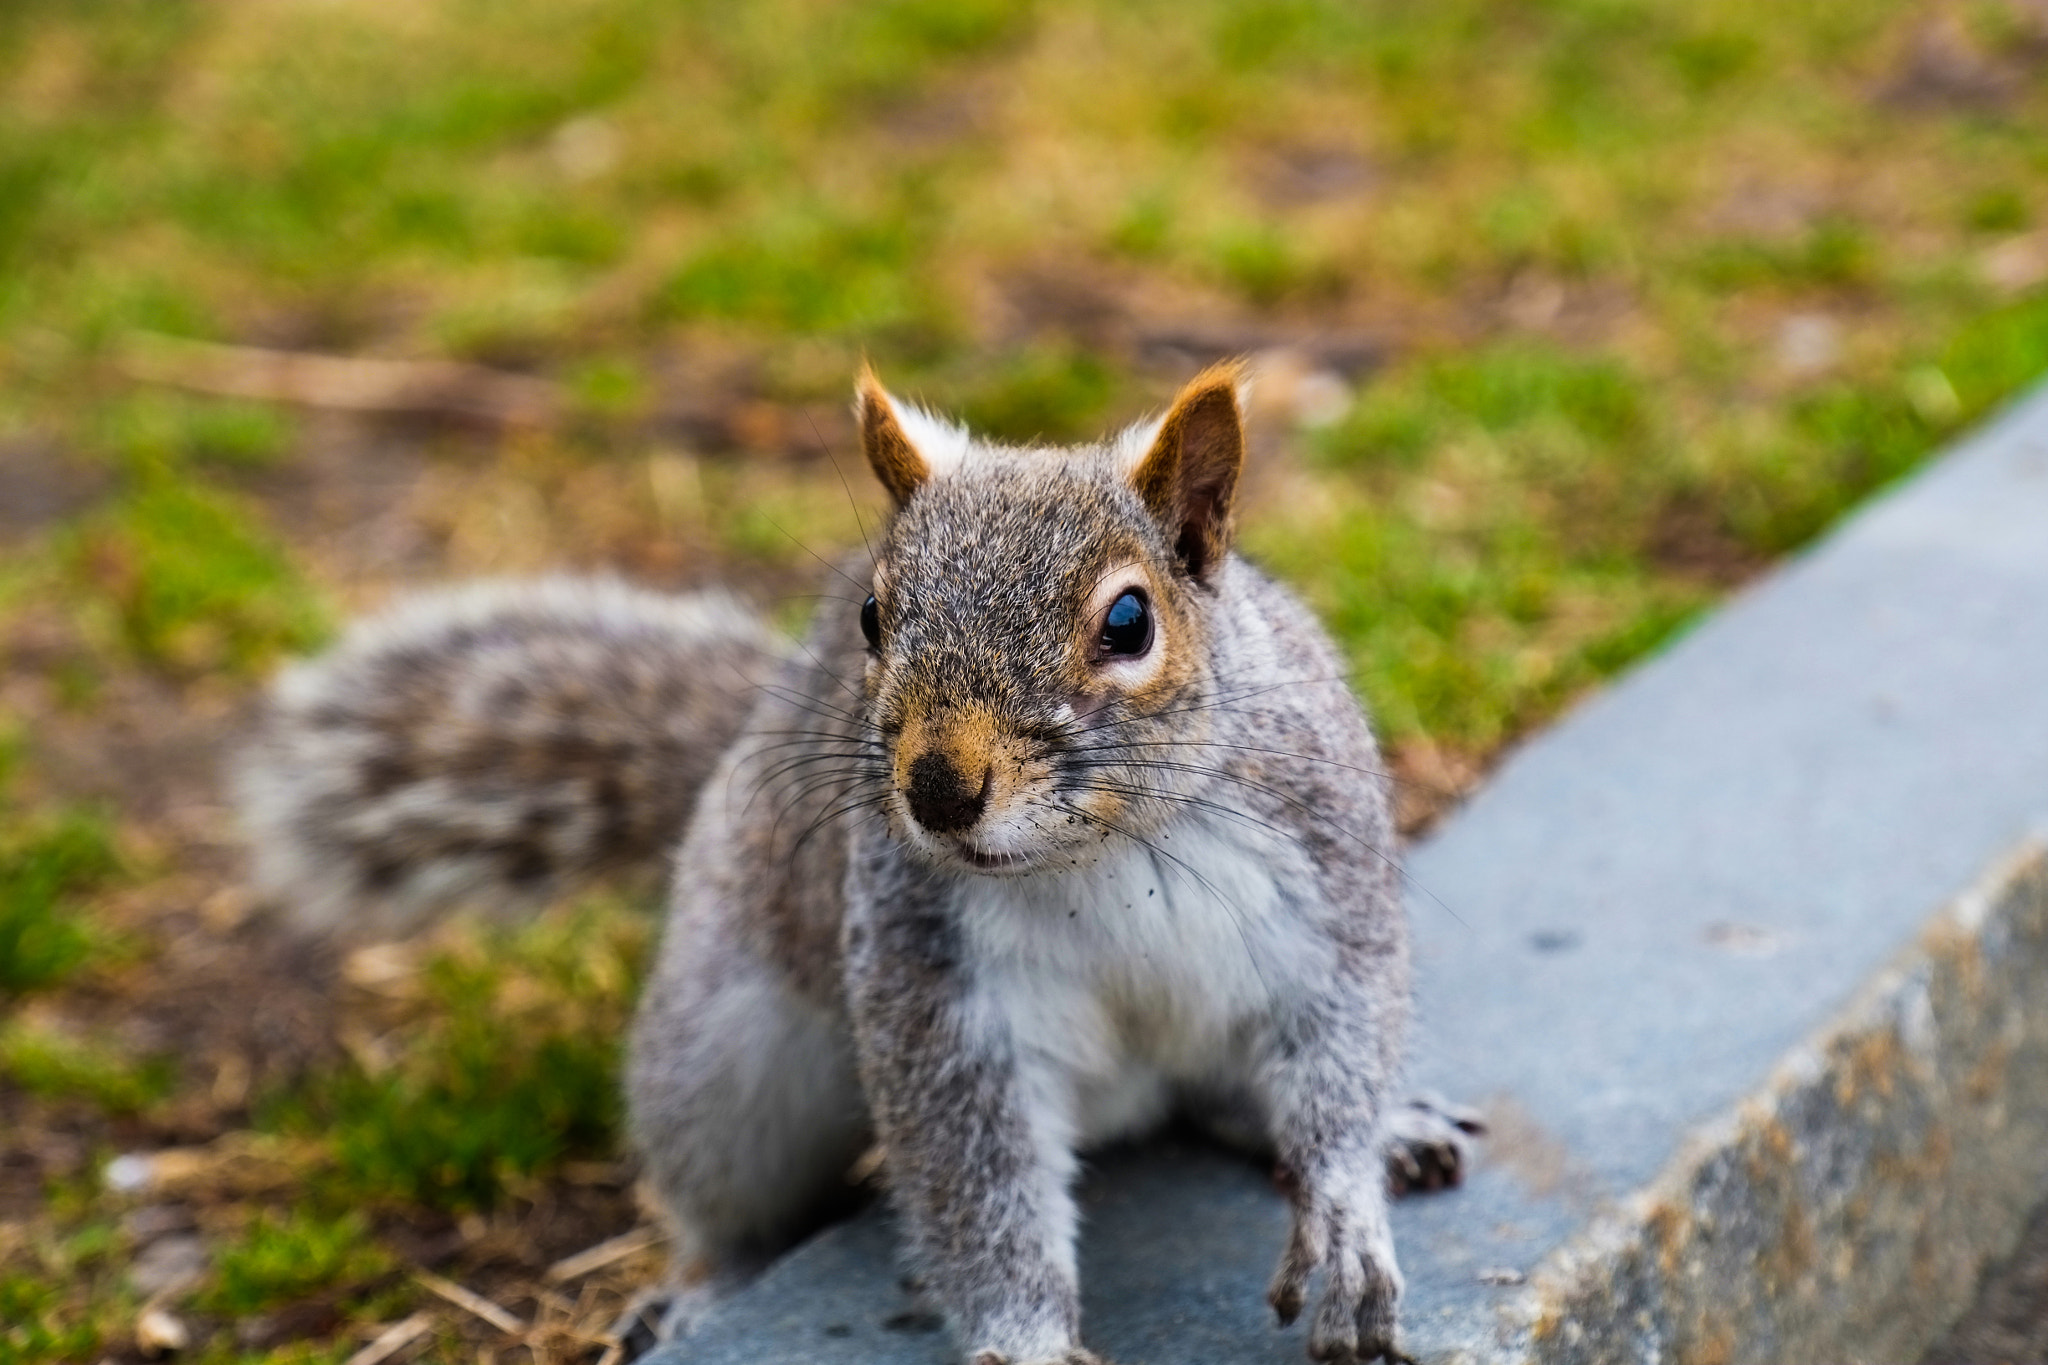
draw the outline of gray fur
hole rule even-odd
[[[724,596],[666,597],[611,581],[552,578],[526,582],[485,582],[415,595],[355,626],[325,655],[287,670],[273,688],[256,738],[239,756],[232,776],[259,891],[305,930],[356,934],[404,928],[459,900],[495,907],[535,905],[592,875],[650,870],[667,854],[699,787],[755,700],[751,683],[773,673],[786,646],[761,627],[757,615]]]
[[[678,1270],[693,1288],[681,1320],[804,1234],[846,1194],[846,1170],[876,1140],[916,1270],[976,1365],[1083,1365],[1070,1184],[1078,1152],[1183,1114],[1275,1158],[1296,1210],[1270,1301],[1290,1321],[1318,1285],[1309,1354],[1331,1362],[1394,1356],[1399,1278],[1386,1213],[1391,1141],[1397,1182],[1455,1181],[1468,1124],[1443,1109],[1391,1107],[1409,1012],[1409,961],[1387,793],[1372,735],[1327,637],[1289,593],[1223,549],[1237,458],[1236,400],[1206,375],[1167,418],[1105,445],[1062,451],[993,448],[864,388],[862,417],[870,454],[901,502],[849,599],[830,601],[772,678],[719,704],[690,690],[763,669],[774,648],[728,621],[700,648],[679,633],[645,658],[695,682],[618,715],[654,748],[606,747],[608,763],[675,767],[672,779],[635,781],[680,828],[679,794],[697,791],[672,886],[668,924],[632,1037],[627,1083],[632,1135],[679,1230]],[[398,856],[406,888],[477,879],[434,851],[443,827],[489,826],[500,804],[586,789],[590,775],[498,774],[486,800],[445,788],[416,815],[424,837],[362,797],[361,771],[388,736],[439,704],[393,683],[407,674],[385,626],[285,684],[257,795],[295,774],[294,816],[254,816],[258,841],[289,834],[303,850],[318,827],[385,831],[364,846],[291,853],[281,882],[309,903],[360,902],[369,861]],[[986,803],[965,829],[921,828],[905,795],[917,759],[931,758]],[[1145,591],[1159,634],[1144,658],[1098,657],[1104,594]],[[481,640],[431,628],[439,604],[417,609],[444,665],[420,685],[452,694],[487,673]],[[578,681],[579,656],[552,647],[526,664],[516,630],[502,667],[550,697]],[[871,581],[880,604],[881,646],[867,648],[855,606]],[[613,860],[584,839],[553,858],[562,875]],[[584,695],[610,695],[609,676],[580,679]],[[732,740],[699,791],[702,757]],[[507,589],[495,611],[516,616],[522,590]],[[355,778],[313,775],[338,760]],[[312,887],[341,872],[349,892]],[[755,698],[743,727],[732,698]],[[1174,466],[1173,441],[1200,452]]]

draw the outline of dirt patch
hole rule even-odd
[[[1668,498],[1649,523],[1644,551],[1653,562],[1672,573],[1712,587],[1727,589],[1749,581],[1768,567],[1770,560],[1735,535],[1727,526],[1724,512],[1705,494],[1686,493]]]
[[[54,446],[29,440],[0,444],[0,549],[86,508],[103,495],[112,482],[107,470],[64,458]]]

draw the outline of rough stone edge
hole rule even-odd
[[[1968,1302],[1982,1269],[2009,1251],[2048,1188],[2048,840],[2030,838],[1933,917],[1910,946],[1860,989],[1845,1010],[1782,1060],[1760,1091],[1694,1133],[1656,1181],[1607,1210],[1542,1264],[1525,1289],[1503,1307],[1490,1343],[1445,1358],[1451,1362],[1676,1362],[1705,1365],[1751,1360],[1907,1361],[1916,1359]]]

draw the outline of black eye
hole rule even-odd
[[[1134,591],[1125,593],[1117,598],[1108,611],[1098,644],[1099,655],[1103,657],[1130,657],[1144,655],[1152,641],[1152,621],[1143,594]]]
[[[879,648],[880,636],[879,607],[876,599],[871,593],[863,603],[860,612],[860,623],[862,631],[870,648]]]

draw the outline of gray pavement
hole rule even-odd
[[[1985,1264],[2011,1251],[2029,1209],[2048,1195],[2048,870],[2029,834],[2048,828],[2048,393],[2010,411],[1513,756],[1494,781],[1409,860],[1421,979],[1415,1082],[1487,1109],[1497,1131],[1465,1190],[1406,1201],[1396,1210],[1410,1350],[1423,1360],[1912,1360],[1961,1312]],[[1284,1210],[1259,1173],[1220,1155],[1169,1147],[1101,1161],[1086,1185],[1085,1308],[1089,1341],[1121,1364],[1302,1360],[1301,1332],[1273,1329],[1261,1297],[1281,1240]],[[886,1216],[879,1211],[819,1236],[718,1312],[698,1335],[655,1356],[661,1362],[945,1362],[952,1348],[900,1287]]]

